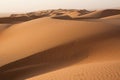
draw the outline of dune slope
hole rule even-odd
[[[99,63],[104,63],[104,66],[103,64],[99,66],[100,68],[105,66],[106,67],[108,66],[106,65],[111,65],[110,70],[112,69],[112,71],[117,70],[113,67],[117,67],[119,68],[119,64],[120,58],[119,60],[120,54],[119,48],[120,46],[120,41],[119,43],[120,38],[119,36],[119,32],[116,33],[116,29],[114,32],[110,32],[112,31],[106,33],[94,36],[91,38],[89,38],[81,40],[82,39],[68,43],[42,52],[36,53],[33,55],[23,59],[17,61],[4,66],[0,68],[2,72],[1,74],[2,76],[0,77],[6,80],[12,79],[13,80],[21,80],[26,79],[33,76],[43,74],[47,72],[56,70],[62,68],[72,65],[82,66],[81,65],[81,64],[92,63],[91,66],[95,66],[95,68],[97,68],[96,63],[99,65]],[[106,73],[109,69],[107,69],[106,71],[102,76],[107,74],[109,76],[108,79],[111,78],[110,74],[112,73]],[[97,74],[96,77],[96,78],[93,76],[89,77],[90,79],[91,77],[96,79],[98,77],[100,77],[97,73],[99,70],[95,72]],[[119,77],[118,75],[113,76],[114,80],[115,79]],[[75,73],[77,74],[77,73],[73,71],[74,72],[70,73],[71,75]],[[115,61],[114,65],[113,64],[110,63],[114,61]],[[47,79],[47,75],[45,79],[43,77],[43,80]],[[88,71],[89,75],[90,75],[91,72]],[[54,79],[54,77],[51,77],[50,79]],[[57,78],[59,78],[58,76],[54,76]],[[67,78],[70,78],[70,76],[67,76]],[[104,80],[104,78],[101,78],[101,80]],[[99,71],[101,71],[105,69],[101,68],[103,69]],[[50,75],[54,75],[54,74],[50,74]],[[41,78],[37,80],[41,80]],[[112,64],[113,66],[111,68]],[[56,75],[60,75],[58,74],[56,74]],[[117,60],[117,65],[116,63]],[[74,66],[73,69],[75,68]],[[74,74],[73,77],[74,79]],[[77,70],[76,68],[75,70]],[[87,75],[86,73],[85,75]],[[62,74],[61,76],[63,76]],[[99,80],[99,78],[97,79]],[[88,80],[87,78],[86,80]],[[78,70],[79,72],[79,69]],[[63,71],[64,73],[64,70]],[[66,74],[66,71],[65,72]],[[6,76],[8,77],[5,77]]]
[[[111,16],[110,16],[102,18],[103,19],[120,19],[120,14],[117,15]]]
[[[56,46],[59,45],[70,42],[71,41],[75,40],[78,38],[84,38],[92,36],[90,35],[95,35],[99,33],[104,32],[108,30],[113,29],[113,27],[108,26],[100,22],[95,22],[71,21],[58,20],[54,19],[46,18],[41,18],[43,19],[38,19],[31,21],[19,24],[14,25],[9,28],[3,33],[3,37],[0,42],[1,43],[0,48],[1,57],[0,60],[4,61],[0,63],[1,66],[13,61],[17,60],[18,59],[26,57],[40,51],[44,51],[45,50]],[[13,55],[18,55],[14,57]],[[2,55],[6,55],[7,56],[2,56]],[[91,25],[91,27],[88,26]],[[60,36],[63,35],[65,36]],[[99,23],[99,27],[98,25]],[[6,50],[7,48],[7,52]]]
[[[40,76],[35,77],[28,79],[25,80],[118,80],[120,79],[119,74],[120,76],[120,67],[119,69],[120,65],[120,62],[103,62],[101,63],[93,63],[81,65],[73,66],[65,68],[51,72],[44,74]]]
[[[38,79],[39,80],[44,79],[42,80],[46,80],[49,76],[45,73],[46,78],[44,77],[44,73],[54,70],[56,70],[59,68],[63,68],[62,72],[68,74],[64,79],[75,79],[74,74],[75,72],[80,70],[80,74],[83,73],[87,76],[91,76],[90,72],[88,72],[88,74],[83,72],[79,69],[74,69],[78,67],[74,67],[70,66],[71,71],[73,68],[73,72],[71,72],[71,76],[73,73],[73,78],[70,78],[68,71],[70,69],[64,70],[64,67],[68,67],[66,66],[71,65],[83,66],[79,64],[91,63],[86,66],[80,68],[84,70],[89,70],[88,66],[94,66],[100,68],[97,72],[97,68],[96,70],[96,77],[90,77],[91,79],[96,80],[98,79],[99,71],[103,70],[103,75],[100,75],[104,78],[100,78],[100,80],[104,80],[107,76],[109,76],[109,72],[107,73],[105,72],[111,70],[116,72],[113,73],[118,73],[118,74],[112,77],[108,77],[108,79],[118,79],[118,77],[119,73],[118,72],[120,51],[119,52],[120,42],[120,34],[120,30],[118,26],[113,25],[109,25],[100,21],[87,21],[67,20],[63,20],[48,18],[40,18],[38,19],[37,19],[18,24],[16,24],[5,30],[1,36],[0,43],[0,57],[1,55],[0,62],[0,74],[0,79],[7,80],[11,79],[14,80],[23,80],[39,74],[43,74],[43,76]],[[60,72],[55,71],[55,72],[49,74],[54,76],[56,77],[51,77],[47,80],[51,79],[56,80],[61,80],[58,77],[61,72],[61,69]],[[108,70],[105,71],[103,67],[108,67]],[[101,62],[104,61],[109,61],[105,63]],[[118,61],[114,63],[110,63],[114,61]],[[81,78],[85,78],[84,75],[83,77],[79,77]],[[64,77],[60,77],[62,80],[63,78]],[[91,71],[94,69],[92,67]],[[105,77],[103,76],[106,75]]]
[[[75,19],[96,19],[105,17],[115,15],[120,14],[120,10],[114,9],[108,9],[104,10],[101,10],[92,12],[78,17],[74,18]]]

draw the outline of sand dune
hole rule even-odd
[[[4,23],[5,24],[6,23],[13,24],[22,22],[30,20],[28,17],[20,16],[18,17],[6,17],[0,18],[0,23]]]
[[[78,11],[73,11],[66,14],[73,18],[75,17],[79,17],[79,16],[91,13],[93,11],[82,10]]]
[[[120,44],[119,40],[120,40],[119,34],[119,30],[118,33],[116,30],[112,32],[110,31],[106,33],[98,34],[92,37],[86,39],[80,40],[82,39],[78,39],[72,42],[56,47],[42,52],[36,53],[35,54],[31,56],[17,61],[9,64],[5,66],[1,67],[2,75],[3,79],[8,80],[10,79],[8,78],[15,80],[22,80],[31,77],[35,75],[42,74],[50,71],[54,71],[54,70],[66,67],[72,65],[77,65],[81,66],[81,64],[92,63],[97,63],[101,62],[101,63],[105,61],[111,62],[112,61],[117,61],[119,62],[120,51],[119,50]],[[102,75],[106,74],[106,72],[103,74]],[[109,63],[105,63],[106,65]],[[73,73],[75,73],[74,70]],[[71,77],[69,76],[68,76],[69,78]],[[41,80],[41,79],[42,78],[38,79]],[[108,71],[110,70],[105,70]],[[8,77],[3,77],[6,76]],[[98,76],[97,74],[96,76]],[[116,79],[116,76],[115,77]]]
[[[101,19],[120,19],[120,14],[112,16],[109,16]]]
[[[120,62],[104,62],[100,63],[94,63],[79,65],[69,67],[58,70],[51,72],[35,77],[28,79],[25,80],[118,80],[120,79],[119,75],[120,77],[120,67],[119,69],[120,65]]]
[[[120,10],[114,9],[110,9],[98,11],[93,11],[95,12],[84,10],[77,10],[73,9],[69,10],[65,9],[59,9],[57,10],[47,10],[22,14],[13,14],[9,17],[0,18],[0,26],[2,31],[4,31],[0,35],[0,80],[118,80],[120,79],[119,74],[120,76],[120,49],[119,51],[120,45],[120,26],[119,22],[120,22],[119,18]],[[86,19],[84,20],[81,19]]]
[[[58,19],[63,19],[66,20],[64,19],[68,20],[73,19],[68,15],[62,14],[64,15],[52,15],[51,18]]]
[[[21,14],[12,14],[8,16],[4,16],[0,17],[0,23],[18,23],[27,21],[35,19],[45,17],[49,17],[47,16],[51,17],[50,16],[54,18],[61,19],[72,19],[72,17],[78,17],[78,16],[86,14],[91,12],[92,11],[84,10],[70,9],[57,9],[55,10],[46,10],[40,11],[32,12]]]
[[[4,30],[13,24],[0,24],[0,32]]]
[[[53,11],[49,10],[51,11],[41,11],[28,13],[26,14],[32,19],[40,18],[49,16],[49,14]]]
[[[73,17],[77,17],[81,15],[82,15],[82,13],[78,11],[68,11],[70,12],[66,12],[62,13],[64,12],[52,14],[51,17],[55,19],[65,19],[69,20],[75,18]]]
[[[56,11],[52,13],[54,14],[51,14],[51,17],[57,19],[68,19],[66,20],[73,19],[75,17],[79,17],[79,16],[87,14],[91,12],[92,11],[82,10],[65,10],[67,11],[62,10],[60,11]]]
[[[57,10],[53,10],[51,13],[51,15],[62,13],[65,14],[71,14],[71,16],[74,15],[78,16],[86,14],[92,12],[84,9],[83,10],[71,9],[59,9]]]
[[[25,57],[35,53],[41,51],[54,47],[58,45],[63,44],[67,42],[67,43],[76,39],[79,38],[89,37],[89,36],[97,34],[108,30],[113,29],[113,27],[108,26],[100,22],[95,22],[71,21],[58,20],[54,19],[46,18],[41,18],[43,19],[39,19],[23,23],[14,25],[9,28],[3,33],[3,37],[1,41],[0,42],[1,43],[0,48],[0,55],[5,55],[7,56],[2,56],[1,59],[3,62],[0,63],[0,65],[4,65],[9,62],[14,61],[23,57]],[[13,55],[17,55],[19,57],[13,57]],[[6,57],[9,57],[7,61],[6,58]],[[90,28],[89,25],[92,25]],[[12,43],[14,43],[14,45],[13,45]],[[12,48],[11,45],[11,43],[12,44]],[[99,27],[98,25],[99,23]],[[7,52],[6,50],[7,48]],[[62,36],[63,35],[65,36]],[[19,47],[16,47],[17,46]],[[21,54],[22,53],[24,54]]]
[[[83,15],[79,17],[74,18],[76,19],[94,19],[101,18],[114,15],[120,14],[120,10],[114,9],[110,9],[106,10],[101,10],[95,11],[91,13]]]
[[[33,12],[28,13],[24,14],[12,14],[11,16],[7,17],[1,17],[0,19],[0,23],[15,23],[27,21],[39,18],[51,16],[52,18],[61,19],[94,19],[101,18],[114,15],[120,14],[120,10],[116,9],[110,9],[106,10],[94,11],[80,10],[76,10],[72,9],[74,10],[70,9],[71,10],[67,9],[69,10],[65,9],[59,9],[57,10],[48,10]]]
[[[66,14],[73,18],[79,16],[83,14],[77,11],[73,11],[75,12],[68,13]]]

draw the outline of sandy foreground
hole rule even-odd
[[[5,17],[0,18],[0,74],[0,80],[120,80],[120,10],[116,9],[111,9],[98,11],[76,10],[64,10],[60,9],[58,10],[50,10],[38,12],[33,12],[25,14],[15,14],[8,17],[3,18]]]

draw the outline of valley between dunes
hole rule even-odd
[[[97,11],[93,11],[81,10],[82,11],[75,10],[63,10],[59,10],[38,12],[29,13],[25,14],[15,14],[9,17],[1,18],[0,19],[0,62],[0,80],[120,80],[120,22],[120,17],[119,19],[120,14],[120,10],[116,9],[112,9]]]

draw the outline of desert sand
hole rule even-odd
[[[88,14],[83,15],[79,17],[74,18],[76,19],[96,19],[105,17],[115,15],[120,14],[120,10],[118,9],[108,9],[104,10],[97,10],[92,12]]]
[[[120,71],[119,73],[120,67],[119,69],[120,65],[118,61],[118,63],[116,62],[103,62],[101,63],[96,63],[86,64],[79,66],[80,65],[74,66],[72,66],[65,68],[55,71],[44,74],[40,76],[34,77],[26,80],[52,80],[50,79],[55,80],[119,80]]]
[[[110,9],[97,11],[77,10],[73,9],[69,10],[63,9],[60,9],[56,10],[47,10],[22,14],[12,14],[12,15],[8,17],[4,17],[0,18],[0,23],[1,23],[0,27],[4,27],[1,29],[0,38],[0,79],[3,80],[120,80],[120,22],[119,14],[120,16],[120,10],[118,9]]]
[[[120,19],[120,14],[116,15],[115,15],[102,18],[103,19]]]

